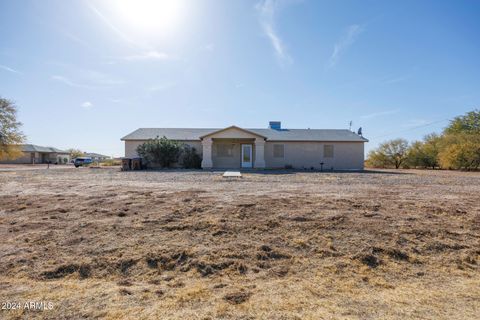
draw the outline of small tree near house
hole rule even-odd
[[[0,160],[14,159],[20,157],[22,153],[19,145],[25,141],[25,137],[20,130],[21,124],[17,119],[17,106],[11,101],[0,97]]]
[[[84,152],[78,149],[77,149],[72,148],[67,150],[70,154],[70,158],[72,159],[76,159],[76,158],[84,156]]]
[[[137,147],[137,154],[144,159],[147,165],[152,166],[158,165],[163,168],[170,167],[176,163],[180,164],[183,168],[196,169],[201,168],[201,164],[202,158],[197,152],[195,148],[186,144],[182,144],[176,141],[167,139],[166,137],[158,138],[148,141]]]
[[[373,167],[394,167],[397,169],[405,163],[407,159],[408,151],[408,142],[404,139],[394,139],[383,143],[376,149],[371,151],[368,156],[367,161],[368,164]]]
[[[167,139],[164,135],[165,137],[152,139],[138,146],[136,150],[138,155],[143,158],[147,165],[153,165],[157,164],[161,166],[159,167],[166,168],[171,167],[174,163],[178,162],[181,150],[181,144],[176,141]]]
[[[415,168],[419,167],[424,168],[430,168],[434,169],[439,166],[438,160],[438,156],[440,149],[442,137],[438,135],[433,133],[426,136],[423,141],[416,141],[412,143],[408,151],[407,158],[407,162],[408,166]]]

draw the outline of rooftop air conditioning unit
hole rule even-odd
[[[281,122],[279,121],[270,121],[269,124],[269,128],[272,129],[277,130],[281,130]]]

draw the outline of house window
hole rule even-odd
[[[334,156],[334,146],[332,145],[324,145],[324,157],[327,158],[333,158]]]
[[[274,144],[273,147],[273,157],[276,158],[284,158],[284,145],[282,144]]]
[[[231,144],[218,144],[217,147],[217,156],[220,157],[233,157],[233,145]]]

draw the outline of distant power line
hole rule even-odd
[[[395,134],[397,134],[407,132],[416,129],[429,126],[435,124],[450,120],[452,119],[442,119],[444,120],[440,120],[417,126],[408,128],[408,129],[403,130],[395,132],[393,132],[379,136],[376,136],[369,139],[374,139],[386,137]]]

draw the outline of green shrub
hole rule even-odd
[[[152,139],[138,146],[136,150],[138,155],[143,158],[147,165],[158,165],[163,168],[170,167],[178,161],[181,151],[181,144],[176,141],[167,139],[164,135],[165,137]]]
[[[195,148],[188,145],[183,145],[180,157],[180,162],[182,166],[182,167],[190,169],[197,169],[201,168],[201,164],[202,160],[201,156],[197,153]]]
[[[167,139],[166,137],[158,138],[158,137],[142,144],[137,147],[137,153],[143,160],[146,165],[151,167],[158,165],[163,168],[171,167],[176,163],[180,164],[183,168],[187,168],[196,169],[201,168],[201,164],[202,158],[197,152],[195,148],[185,144],[181,144],[176,141]]]

